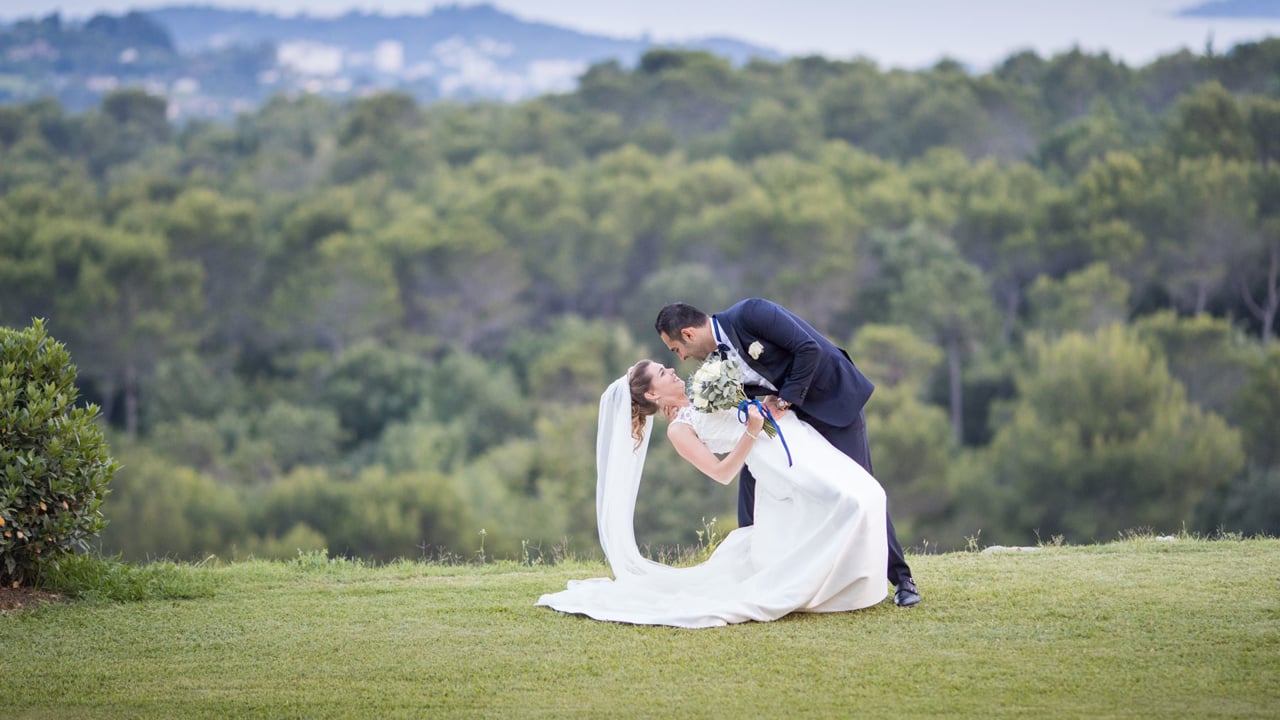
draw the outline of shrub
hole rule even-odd
[[[101,429],[94,423],[100,409],[93,405],[76,407],[76,370],[65,347],[48,336],[40,319],[23,331],[0,327],[0,584],[15,586],[34,583],[45,563],[54,563],[71,552],[84,549],[105,524],[100,508],[118,464],[111,458]]]

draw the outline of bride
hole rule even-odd
[[[684,382],[672,369],[644,359],[610,385],[601,398],[597,446],[597,515],[600,540],[614,577],[569,582],[567,590],[542,596],[536,604],[601,620],[638,624],[701,628],[751,621],[771,621],[793,612],[836,612],[865,608],[881,602],[887,595],[886,499],[883,489],[872,476],[791,412],[777,418],[781,436],[772,438],[761,431],[765,420],[753,406],[744,425],[733,410],[710,413],[695,412],[684,392]],[[745,463],[757,479],[755,524],[729,532],[707,561],[694,567],[674,568],[641,557],[634,538],[633,515],[653,419],[658,411],[669,419],[667,436],[679,454],[705,475],[728,485]]]

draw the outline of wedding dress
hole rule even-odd
[[[597,517],[601,543],[615,578],[570,581],[565,591],[543,595],[536,604],[611,622],[698,628],[750,621],[772,621],[793,612],[835,612],[859,609],[877,604],[887,596],[886,497],[878,481],[791,412],[778,420],[790,452],[791,465],[781,439],[760,433],[746,460],[757,481],[755,525],[731,531],[703,564],[677,569],[642,557],[634,539],[633,515],[652,424],[649,417],[638,449],[630,432],[630,397],[625,376],[614,382],[601,398],[597,451]],[[728,453],[745,431],[734,410],[703,414],[684,407],[672,422],[689,423],[709,451]]]

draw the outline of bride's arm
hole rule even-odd
[[[735,478],[743,466],[755,440],[763,426],[763,417],[752,407],[747,425],[747,429],[730,452],[722,458],[718,457],[705,447],[690,425],[683,423],[672,423],[668,428],[668,437],[679,454],[696,468],[718,483],[727,485]]]

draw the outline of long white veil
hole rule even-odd
[[[638,447],[631,433],[631,402],[628,376],[624,375],[613,382],[600,397],[597,443],[597,520],[601,545],[615,577],[619,581],[640,576],[668,575],[676,569],[643,558],[637,546],[634,531],[634,512],[643,469],[653,425],[653,416],[646,418],[642,439]]]

